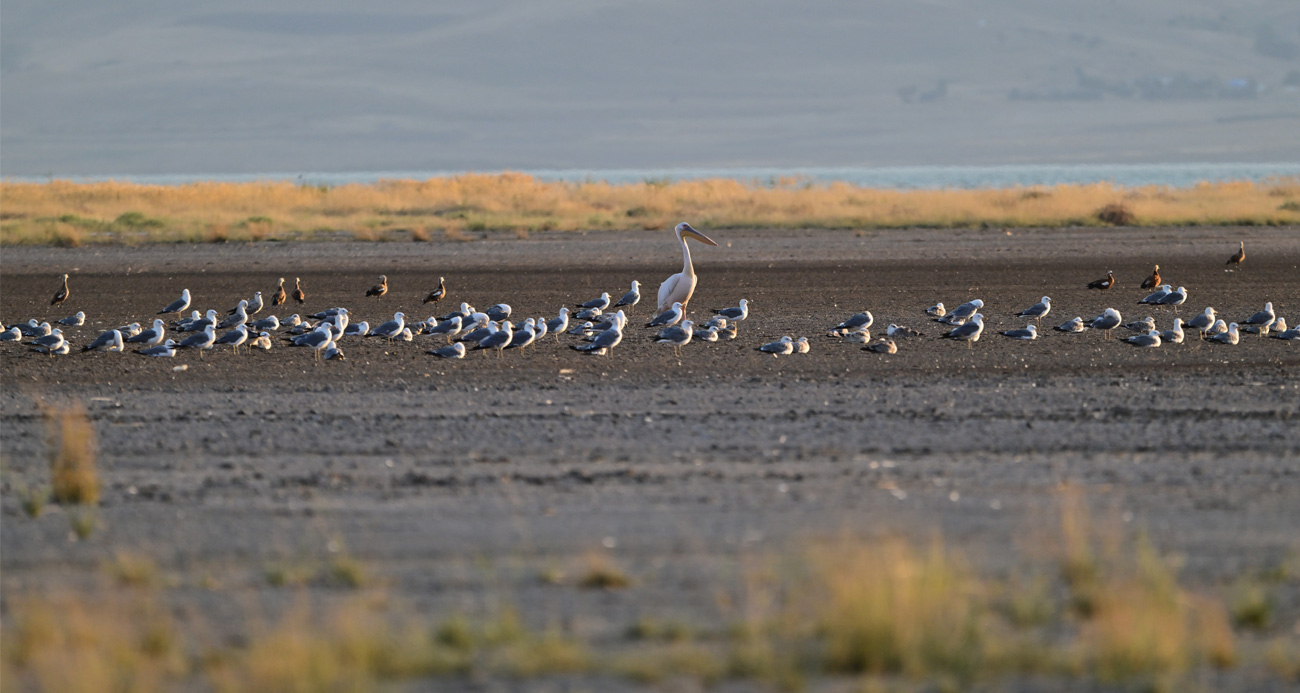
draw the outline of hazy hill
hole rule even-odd
[[[861,165],[1055,162],[1300,161],[1300,3],[1284,0],[1226,3],[1203,0],[1049,3],[1026,0],[886,0],[878,2],[608,2],[569,0],[457,3],[387,2],[371,10],[360,3],[284,2],[267,11],[262,3],[215,0],[198,4],[148,0],[94,3],[6,0],[0,12],[0,174],[9,175],[138,173],[767,165]]]

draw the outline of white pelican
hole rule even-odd
[[[716,242],[694,229],[686,221],[675,226],[675,234],[682,248],[684,261],[682,271],[667,278],[659,287],[657,310],[662,312],[675,303],[679,303],[683,306],[687,305],[697,284],[698,279],[694,271],[689,250],[686,241],[689,236],[712,246],[718,246]]]

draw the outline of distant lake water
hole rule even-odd
[[[1300,163],[1184,163],[1176,164],[1114,164],[955,166],[731,168],[633,169],[522,169],[517,171],[550,181],[604,181],[615,184],[721,178],[766,185],[781,179],[800,178],[815,182],[844,182],[868,188],[899,189],[973,189],[1106,182],[1125,187],[1156,185],[1183,188],[1202,182],[1259,181],[1282,177],[1300,177]],[[313,185],[336,185],[373,182],[381,180],[418,180],[459,175],[469,171],[377,171],[332,173],[318,172],[246,174],[201,174],[94,176],[55,176],[79,182],[114,180],[151,184],[173,185],[209,181],[225,182],[288,181]],[[8,180],[42,182],[48,178],[22,177]],[[501,173],[487,170],[476,173]]]

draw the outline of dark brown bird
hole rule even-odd
[[[446,296],[446,290],[444,278],[440,276],[439,281],[439,285],[436,289],[426,296],[422,303],[426,304],[432,302],[436,303],[441,300]]]
[[[379,283],[367,290],[366,295],[368,297],[372,296],[381,297],[387,293],[388,289],[388,285],[386,275],[381,275],[378,279]]]
[[[69,297],[70,293],[68,283],[69,275],[65,273],[62,277],[62,287],[53,297],[51,301],[51,306],[59,304],[65,301]]]
[[[272,296],[272,306],[278,306],[284,304],[287,298],[287,297],[284,287],[285,278],[279,278],[278,286],[276,291]]]
[[[292,294],[293,299],[300,304],[305,303],[305,292],[301,289],[300,282],[300,278],[295,277],[295,288]]]
[[[1086,288],[1090,289],[1107,290],[1113,286],[1115,279],[1112,272],[1108,270],[1108,274],[1106,278],[1093,281],[1088,284]]]
[[[1159,265],[1155,265],[1154,269],[1151,275],[1143,281],[1140,288],[1146,289],[1158,287],[1161,283],[1161,276],[1159,270]]]
[[[1241,241],[1239,250],[1224,264],[1231,265],[1239,264],[1244,261],[1245,257],[1244,246],[1244,241]]]

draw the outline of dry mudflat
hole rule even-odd
[[[588,357],[570,349],[576,337],[549,338],[525,351],[445,361],[426,354],[438,342],[344,338],[345,361],[316,362],[308,351],[282,346],[251,354],[183,352],[172,360],[97,353],[48,358],[15,343],[0,344],[0,443],[3,447],[2,585],[5,597],[95,585],[104,561],[123,551],[146,555],[183,582],[176,592],[220,627],[237,629],[252,599],[275,605],[294,598],[264,579],[265,565],[345,551],[415,613],[465,612],[506,600],[535,623],[559,622],[590,639],[613,638],[646,614],[706,625],[736,616],[717,593],[741,581],[749,557],[792,551],[819,537],[897,533],[924,542],[937,533],[982,570],[997,575],[1050,555],[1059,541],[1057,508],[1063,483],[1081,487],[1097,521],[1146,535],[1161,553],[1179,557],[1183,582],[1210,590],[1295,560],[1300,544],[1300,344],[1247,335],[1235,347],[1198,342],[1142,350],[1100,333],[1063,334],[1049,327],[1114,306],[1129,320],[1152,314],[1167,329],[1176,312],[1136,305],[1152,264],[1191,297],[1177,314],[1185,318],[1211,305],[1229,320],[1242,320],[1268,302],[1293,325],[1300,323],[1300,230],[1293,228],[1145,229],[816,231],[716,230],[720,248],[692,246],[700,282],[690,310],[698,319],[747,297],[752,309],[736,340],[687,345],[680,359],[639,326],[653,313],[652,296],[633,309],[628,338],[608,357]],[[478,238],[464,243],[195,245],[4,249],[0,314],[7,323],[87,312],[86,326],[66,331],[76,346],[119,324],[148,321],[187,287],[197,309],[228,309],[257,289],[269,296],[278,277],[302,277],[308,303],[265,310],[281,317],[342,305],[373,325],[401,311],[418,320],[465,300],[478,308],[505,301],[517,317],[545,315],[640,280],[648,297],[681,260],[668,233],[591,233]],[[97,532],[76,541],[59,509],[32,520],[19,511],[18,489],[47,483],[46,428],[39,402],[83,401],[97,432],[103,491]],[[865,308],[874,313],[876,335],[892,322],[920,329],[926,336],[901,340],[896,355],[878,355],[825,336],[829,326]],[[950,306],[982,298],[989,328],[973,348],[944,339],[922,310],[939,300]],[[611,555],[634,580],[632,589],[578,590],[570,577],[595,553]],[[1054,300],[1038,341],[1016,342],[997,333],[1026,323],[1013,315],[1047,294]],[[755,347],[785,334],[810,338],[812,353],[775,359]],[[1284,634],[1300,617],[1293,582],[1277,601],[1274,623]],[[72,298],[62,307],[47,306],[62,272],[72,273]],[[442,275],[451,297],[435,307],[420,304]],[[1120,279],[1108,293],[1083,288],[1109,269]],[[393,288],[382,300],[362,296],[381,272]],[[1223,262],[1245,240],[1248,260],[1233,272]]]

